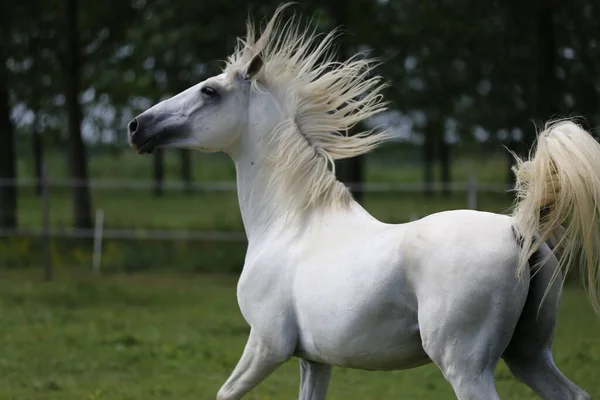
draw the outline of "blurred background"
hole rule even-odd
[[[237,202],[234,164],[224,155],[170,149],[139,157],[126,143],[126,125],[137,113],[219,72],[239,36],[243,36],[248,15],[261,22],[271,16],[279,1],[201,0],[3,0],[0,10],[0,360],[0,398],[24,399],[212,398],[241,353],[247,330],[235,303],[235,282],[243,263],[246,243]],[[600,122],[600,2],[589,0],[503,0],[322,0],[302,1],[286,11],[310,16],[322,31],[343,27],[337,46],[342,59],[360,52],[383,60],[377,71],[391,83],[385,94],[391,102],[389,111],[366,122],[362,128],[391,127],[395,140],[370,154],[339,163],[338,174],[368,211],[387,223],[407,222],[441,210],[465,208],[505,213],[512,205],[513,159],[507,149],[526,155],[538,130],[550,118],[574,117],[595,135]],[[556,360],[566,373],[593,395],[600,396],[597,374],[600,357],[600,326],[578,285],[567,286]],[[357,399],[400,398],[452,398],[452,393],[435,368],[428,367],[409,372],[373,375],[357,371],[336,371],[330,398]],[[295,364],[277,373],[249,399],[295,397],[297,380]],[[515,382],[501,365],[499,386],[507,398],[534,398],[531,392]]]

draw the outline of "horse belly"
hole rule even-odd
[[[373,370],[389,370],[410,368],[429,362],[428,357],[423,350],[418,325],[416,318],[395,318],[388,315],[386,319],[383,315],[368,317],[364,315],[359,317],[348,313],[338,313],[335,318],[329,318],[321,320],[313,319],[308,326],[300,326],[300,339],[296,356],[314,361],[351,368]]]
[[[296,297],[296,308],[299,339],[296,356],[310,360],[350,368],[373,370],[387,370],[411,368],[429,362],[429,359],[423,350],[417,317],[417,309],[413,298],[398,280],[390,276],[383,276],[376,273],[363,275],[360,279],[341,276],[336,280],[330,280],[323,276],[319,281],[311,281],[311,290],[302,295]]]

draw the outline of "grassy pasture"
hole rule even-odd
[[[63,269],[56,282],[48,283],[39,281],[37,270],[4,270],[0,271],[0,312],[2,323],[0,330],[0,399],[12,400],[159,399],[214,399],[216,392],[234,366],[244,346],[248,329],[237,308],[235,293],[236,275],[159,273],[126,275],[122,274],[95,279]],[[594,398],[600,398],[600,319],[593,314],[582,291],[575,287],[567,287],[562,305],[554,350],[557,363],[564,372]],[[453,398],[452,392],[435,366],[430,365],[407,371],[381,372],[335,369],[328,399],[352,400],[409,399],[435,400]],[[290,360],[247,397],[255,400],[296,398],[299,380],[297,360]],[[505,365],[501,363],[496,374],[498,390],[503,399],[535,399],[534,394],[510,375]]]
[[[212,399],[237,362],[249,331],[237,308],[235,292],[236,275],[221,273],[240,270],[246,245],[242,244],[130,241],[106,240],[103,252],[103,268],[109,275],[97,279],[85,275],[91,264],[91,246],[54,238],[51,253],[57,276],[55,283],[40,282],[41,270],[24,266],[41,266],[40,241],[29,238],[1,238],[0,251],[0,400],[171,399]],[[242,231],[242,223],[234,192],[167,192],[161,197],[154,197],[149,189],[92,190],[94,208],[104,208],[106,228],[139,229],[187,229],[217,231]],[[566,287],[555,345],[555,356],[561,369],[594,398],[600,398],[600,319],[593,314],[582,291],[573,285]],[[329,399],[453,399],[452,391],[435,366],[431,365],[412,370],[380,373],[342,369],[335,369]],[[423,216],[437,211],[467,207],[466,193],[457,191],[448,197],[425,197],[420,193],[369,193],[363,202],[366,209],[385,222],[405,222],[412,216]],[[414,153],[382,152],[367,162],[366,182],[419,183],[422,172]],[[151,159],[126,152],[90,155],[91,178],[151,180]],[[455,180],[463,182],[474,174],[481,182],[503,183],[507,168],[504,155],[482,154],[457,157],[453,171]],[[298,362],[292,359],[247,397],[254,400],[297,398]],[[193,155],[194,181],[234,180],[234,165],[222,155]],[[41,202],[31,188],[19,189],[19,224],[24,227],[39,227],[41,219]],[[71,199],[67,189],[52,188],[50,204],[52,227],[71,227]],[[534,399],[532,392],[513,378],[501,362],[496,374],[498,389],[503,399]],[[504,194],[480,193],[480,210],[503,212],[509,208],[511,199]],[[65,178],[66,159],[50,152],[48,160],[51,178]],[[176,152],[166,152],[167,180],[178,180]],[[19,159],[20,177],[32,177],[29,159]]]

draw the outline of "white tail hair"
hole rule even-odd
[[[537,145],[534,152],[526,162],[517,158],[517,165],[513,168],[517,179],[516,185],[517,199],[513,213],[514,225],[521,237],[522,246],[517,273],[521,279],[529,270],[529,260],[538,247],[551,238],[555,243],[554,252],[559,261],[559,267],[553,277],[550,286],[560,273],[566,274],[574,263],[580,263],[584,282],[590,301],[596,312],[600,313],[600,295],[599,291],[600,273],[600,144],[580,126],[568,120],[561,120],[548,123],[537,139]]]

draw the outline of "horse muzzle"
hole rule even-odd
[[[128,144],[139,154],[152,154],[157,148],[165,146],[176,139],[185,136],[186,128],[186,124],[179,121],[177,117],[171,114],[164,116],[152,113],[144,112],[132,120],[128,125]]]

